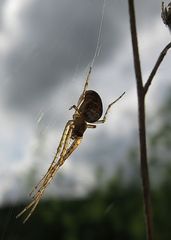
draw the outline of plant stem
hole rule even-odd
[[[148,170],[147,155],[146,135],[145,116],[145,93],[143,85],[141,70],[139,53],[136,26],[135,12],[134,5],[134,0],[128,0],[129,6],[130,25],[131,31],[131,35],[133,51],[134,64],[134,68],[136,77],[137,92],[138,102],[138,111],[139,133],[140,155],[141,174],[142,182],[143,193],[144,205],[145,214],[147,239],[152,240],[153,238],[153,233],[152,212],[151,202],[150,189],[150,183]]]
[[[171,41],[162,51],[159,56],[155,65],[146,83],[144,86],[144,90],[145,94],[146,94],[149,88],[149,87],[151,84],[155,74],[156,74],[157,71],[160,65],[164,58],[167,53],[167,52],[171,47]]]

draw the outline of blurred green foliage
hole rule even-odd
[[[126,187],[117,179],[112,179],[105,189],[102,190],[98,189],[94,190],[86,199],[64,200],[52,200],[41,203],[29,221],[23,225],[20,219],[16,221],[15,216],[24,206],[18,206],[11,208],[9,207],[1,209],[0,216],[0,231],[2,234],[5,230],[5,239],[17,240],[22,239],[63,239],[61,240],[94,239],[144,239],[144,223],[142,207],[141,192],[136,188],[132,186]]]
[[[46,239],[75,240],[114,239],[141,240],[145,239],[145,229],[142,198],[141,193],[141,189],[137,187],[137,183],[133,184],[133,183],[126,185],[121,182],[119,178],[112,178],[105,188],[95,190],[86,198],[82,199],[54,200],[41,202],[35,212],[26,224],[22,224],[21,219],[16,220],[14,216],[25,206],[17,206],[2,208],[0,212],[0,227],[1,239],[15,240]],[[155,239],[170,240],[171,238],[170,223],[171,203],[171,166],[168,170],[168,174],[163,181],[159,188],[155,189],[152,193],[154,219]]]

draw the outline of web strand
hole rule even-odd
[[[104,0],[103,3],[101,18],[101,19],[98,32],[97,42],[95,51],[91,64],[90,68],[91,67],[92,69],[96,58],[98,55],[100,51],[101,47],[100,41],[101,41],[102,28],[104,19],[104,15],[106,3],[106,0]]]

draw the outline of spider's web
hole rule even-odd
[[[104,17],[105,8],[106,4],[106,0],[104,0],[103,3],[101,18],[101,19],[98,32],[97,42],[95,51],[91,64],[90,68],[91,67],[92,69],[96,58],[99,54],[101,47],[100,43],[101,39],[102,29]]]

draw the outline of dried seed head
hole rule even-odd
[[[166,3],[162,2],[161,15],[162,21],[163,19],[164,24],[168,26],[170,31],[171,31],[171,1],[166,7],[165,4]]]

